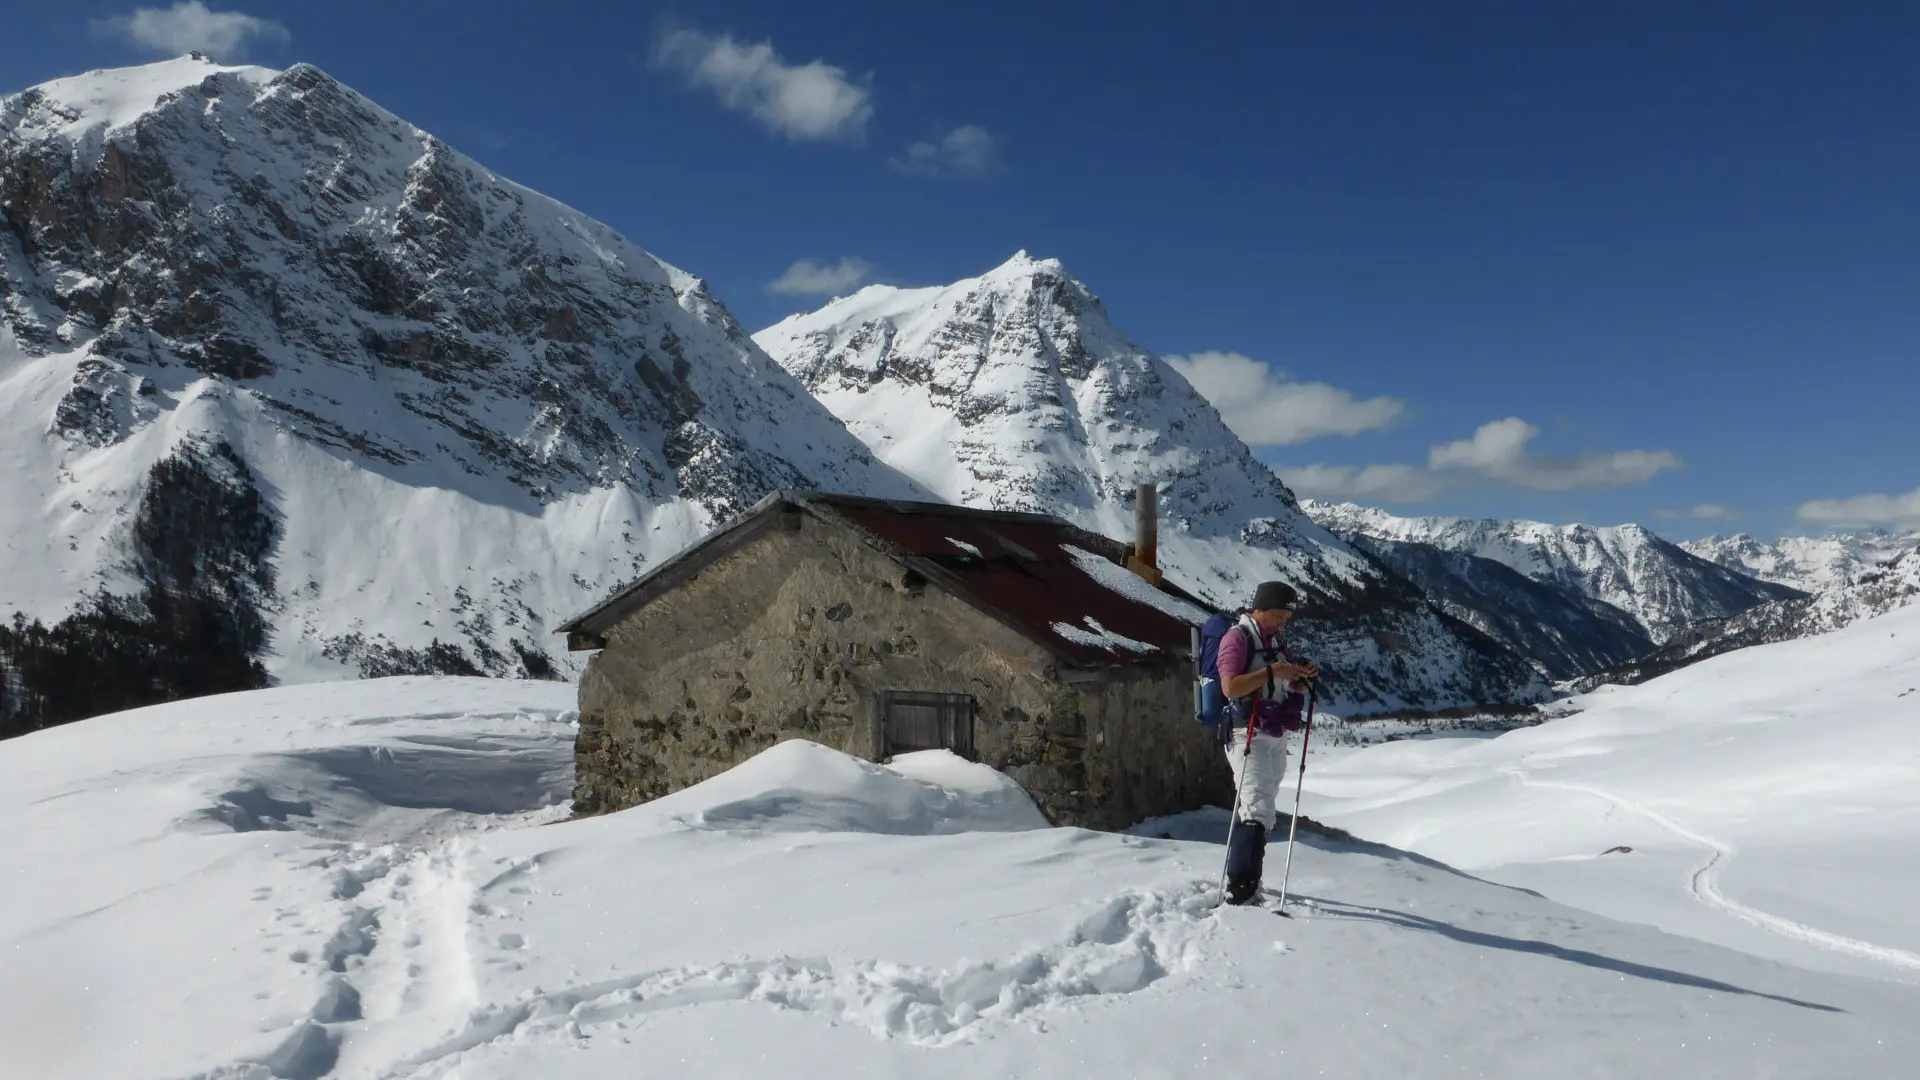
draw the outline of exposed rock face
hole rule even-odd
[[[1654,649],[1652,641],[1626,613],[1588,597],[1535,581],[1499,562],[1416,542],[1380,540],[1357,534],[1349,538],[1421,588],[1444,611],[1504,643],[1535,662],[1552,680],[1565,680],[1625,663]]]
[[[1228,430],[1217,412],[1174,369],[1115,329],[1097,297],[1057,262],[1020,255],[984,276],[945,287],[907,290],[878,285],[755,334],[756,340],[871,447],[875,455],[949,501],[982,508],[1043,511],[1112,537],[1131,535],[1134,485],[1153,482],[1159,489],[1161,564],[1184,585],[1223,608],[1245,603],[1258,581],[1278,577],[1299,585],[1309,601],[1295,624],[1299,646],[1328,672],[1324,687],[1339,708],[1366,711],[1536,699],[1546,686],[1524,658],[1428,605],[1411,584],[1305,517],[1288,488]]]
[[[56,81],[0,100],[0,436],[25,466],[0,479],[0,505],[25,541],[0,553],[0,611],[57,621],[94,588],[137,588],[123,571],[127,526],[148,472],[184,439],[226,444],[252,474],[278,522],[276,593],[261,603],[276,644],[259,657],[284,678],[427,668],[521,674],[548,662],[545,621],[580,606],[777,485],[908,496],[924,494],[883,466],[755,345],[698,279],[659,261],[596,221],[498,177],[311,66],[233,69],[190,58]]]
[[[1190,684],[1185,659],[1113,672],[1101,681],[1070,685],[1057,680],[1053,657],[1025,638],[940,589],[906,584],[900,566],[842,530],[809,519],[799,531],[773,531],[721,560],[616,626],[583,675],[574,807],[581,814],[621,809],[706,779],[785,738],[802,737],[869,759],[882,754],[881,701],[886,690],[968,694],[975,700],[975,757],[1018,781],[1053,822],[1109,829],[1218,801],[1230,788],[1223,757],[1191,716]]]
[[[1498,562],[1535,581],[1556,588],[1569,597],[1594,601],[1625,614],[1655,643],[1664,643],[1702,620],[1725,618],[1762,604],[1803,596],[1798,590],[1760,580],[1697,557],[1635,525],[1607,527],[1444,517],[1402,518],[1354,504],[1306,503],[1308,514],[1340,535],[1401,543],[1415,543]]]

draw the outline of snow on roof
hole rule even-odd
[[[1053,632],[1070,641],[1083,645],[1117,652],[1123,650],[1139,653],[1146,653],[1158,651],[1156,646],[1128,638],[1107,629],[1091,616],[1085,616],[1083,620],[1090,629],[1084,629],[1066,622],[1055,622],[1050,626]]]
[[[816,493],[808,498],[864,531],[949,590],[998,615],[1070,662],[1099,666],[1122,662],[1152,661],[1189,646],[1190,626],[1205,620],[1209,614],[1189,600],[1143,581],[1118,564],[1125,546],[1059,519],[1040,515],[996,512],[941,504],[911,504]]]
[[[1184,622],[1202,625],[1211,614],[1199,606],[1162,590],[1130,571],[1097,554],[1069,545],[1062,545],[1062,550],[1070,556],[1081,571],[1105,587],[1137,603],[1145,604]]]

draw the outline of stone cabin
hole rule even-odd
[[[1221,801],[1232,787],[1222,757],[1192,716],[1191,640],[1206,610],[1154,570],[1150,487],[1142,544],[1128,546],[1049,516],[798,491],[775,491],[739,517],[561,627],[572,650],[597,650],[581,679],[575,811],[583,815],[623,809],[707,779],[784,739],[803,737],[875,762],[912,749],[944,748],[999,769],[1021,784],[1054,823],[1109,829]]]

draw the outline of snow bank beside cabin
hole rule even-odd
[[[1024,790],[1000,772],[940,749],[900,755],[889,765],[876,765],[807,740],[781,742],[720,775],[628,811],[689,826],[779,832],[855,832],[920,835],[1047,828],[1049,824]]]

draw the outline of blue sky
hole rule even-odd
[[[981,273],[1020,249],[1060,258],[1102,296],[1120,326],[1153,350],[1184,357],[1249,441],[1305,493],[1347,495],[1397,511],[1644,523],[1677,538],[1736,529],[1771,535],[1866,523],[1920,524],[1920,6],[1907,3],[1653,3],[926,4],[365,2],[215,4],[150,10],[89,0],[7,0],[0,80],[8,90],[88,68],[143,61],[201,39],[229,57],[277,66],[309,60],[501,172],[604,219],[661,257],[704,276],[751,329],[825,299],[772,287],[831,288],[869,279],[929,285]]]

